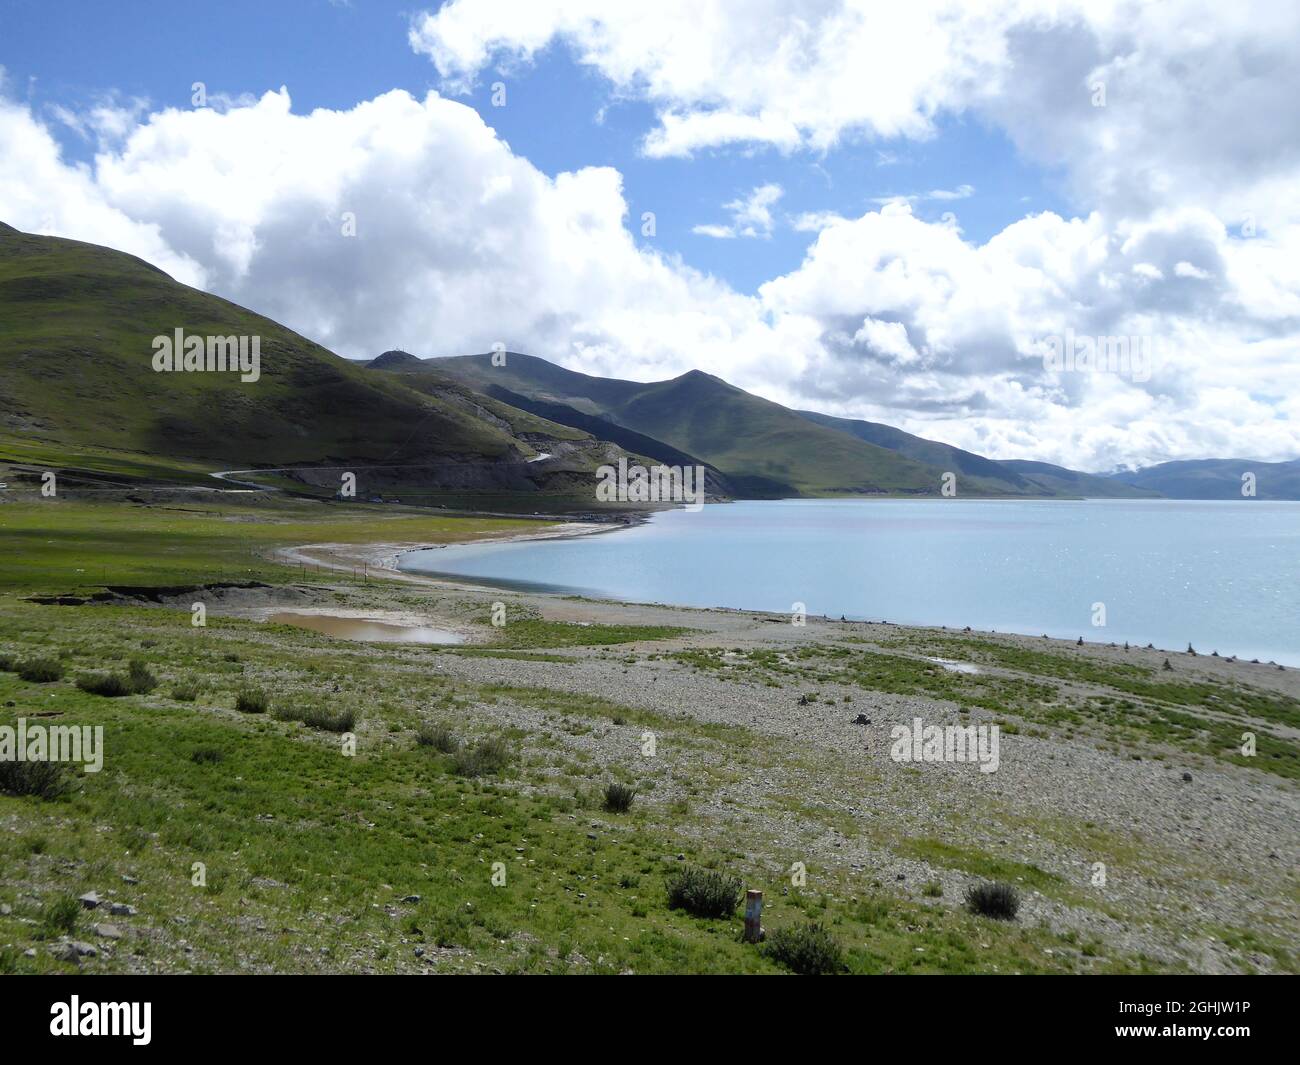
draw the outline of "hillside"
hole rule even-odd
[[[812,423],[790,409],[748,393],[702,371],[692,371],[671,380],[647,383],[599,378],[569,371],[536,357],[509,352],[505,366],[493,366],[488,354],[426,361],[430,371],[446,373],[487,394],[515,393],[533,401],[558,405],[552,416],[558,418],[561,405],[644,435],[717,468],[742,496],[761,497],[894,494],[937,495],[943,470],[844,433]],[[972,494],[989,494],[999,489],[971,481]]]
[[[1253,473],[1255,477],[1255,499],[1300,500],[1300,459],[1283,462],[1263,462],[1246,459],[1206,459],[1168,462],[1128,472],[1115,473],[1109,478],[1117,482],[1176,498],[1195,499],[1242,499],[1243,474]]]
[[[324,488],[338,483],[337,467],[364,469],[363,492],[404,485],[535,492],[565,472],[587,471],[616,451],[585,434],[472,394],[462,386],[410,388],[395,376],[371,373],[265,317],[183,284],[136,257],[86,243],[28,234],[0,227],[0,457],[19,462],[46,455],[93,456],[101,467],[130,476],[143,463],[154,477],[223,468],[330,467],[329,471],[297,475]],[[260,374],[244,381],[236,371],[156,372],[154,337],[172,337],[179,328],[186,337],[260,337]],[[541,467],[527,462],[540,451],[565,451],[564,460]]]

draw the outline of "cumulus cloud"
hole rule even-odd
[[[643,145],[649,155],[681,155],[735,143],[818,153],[850,137],[928,138],[943,114],[967,111],[1002,127],[1023,152],[1062,172],[1080,205],[1075,216],[1033,213],[978,244],[953,223],[918,219],[913,203],[962,199],[975,190],[959,185],[893,198],[857,216],[807,210],[789,221],[810,240],[802,263],[747,295],[633,239],[620,173],[605,166],[547,175],[513,152],[476,112],[446,95],[392,91],[347,109],[294,113],[286,89],[208,109],[38,116],[25,104],[0,100],[0,218],[21,228],[104,243],[147,258],[177,276],[270,315],[348,356],[370,355],[394,345],[430,355],[487,350],[496,340],[588,372],[651,380],[699,367],[780,402],[889,423],[998,457],[1040,458],[1088,469],[1209,454],[1285,458],[1300,453],[1300,118],[1283,96],[1300,70],[1292,13],[1181,5],[923,3],[886,6],[791,0],[631,3],[454,1],[412,23],[411,43],[435,63],[449,94],[468,88],[489,64],[526,62],[559,39],[621,92],[651,100],[658,116]],[[696,230],[716,238],[772,234],[780,187],[760,184]],[[48,124],[64,121],[98,145],[92,165],[65,161]],[[1053,368],[1053,345],[1129,356],[1125,366]],[[1147,373],[1133,373],[1132,351],[1152,353]]]
[[[732,214],[731,224],[702,224],[694,226],[692,231],[697,234],[723,239],[736,237],[765,238],[771,237],[774,221],[771,209],[784,193],[780,185],[769,183],[754,188],[748,196],[732,201],[723,206]]]

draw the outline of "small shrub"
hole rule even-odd
[[[40,658],[25,661],[18,664],[18,674],[22,680],[34,683],[47,683],[61,680],[64,674],[63,664],[56,659],[50,658]]]
[[[461,746],[461,741],[447,724],[426,723],[421,725],[416,734],[416,741],[418,745],[432,747],[441,753],[452,754],[459,750]]]
[[[76,685],[79,689],[88,693],[111,698],[122,697],[132,694],[134,689],[128,679],[118,674],[93,673],[79,676],[76,681]]]
[[[133,691],[140,694],[146,694],[154,690],[159,683],[144,661],[135,658],[129,662],[129,678]]]
[[[471,746],[462,746],[454,754],[453,768],[456,774],[467,777],[476,777],[498,773],[506,767],[510,760],[510,749],[502,737],[492,737],[479,741]]]
[[[620,782],[611,782],[606,785],[604,796],[604,808],[611,812],[625,812],[629,810],[637,793],[635,788]]]
[[[261,714],[266,713],[269,707],[269,700],[265,693],[257,689],[247,688],[236,694],[236,708],[239,712],[251,714]]]
[[[277,712],[276,716],[283,720],[293,720],[301,722],[309,727],[338,733],[351,732],[355,725],[355,711],[348,709],[333,712],[318,706],[302,708],[288,708]]]
[[[17,659],[14,655],[7,653],[0,653],[0,672],[17,672],[18,668],[18,663]]]
[[[803,925],[776,929],[769,936],[763,950],[769,957],[796,973],[804,975],[823,975],[841,973],[846,968],[841,945],[835,937],[819,923],[811,922]]]
[[[53,938],[63,935],[71,935],[75,929],[82,910],[81,904],[77,898],[69,894],[51,900],[43,907],[41,915],[41,930],[46,938]]]
[[[200,686],[196,683],[191,681],[179,683],[172,688],[171,696],[175,701],[186,702],[192,702],[196,700],[201,691]]]
[[[741,897],[742,884],[739,878],[721,872],[688,866],[670,873],[666,883],[669,909],[683,909],[697,917],[726,918],[733,915]]]
[[[943,893],[943,888],[941,883],[935,880],[931,880],[924,884],[922,890],[922,894],[927,897],[942,897]]]
[[[190,755],[190,760],[196,764],[215,764],[224,761],[224,753],[220,748],[209,746],[195,748]]]
[[[1000,920],[1012,920],[1016,917],[1020,904],[1019,892],[1012,885],[1002,882],[985,882],[970,887],[966,894],[965,901],[967,909],[972,913]]]
[[[32,796],[49,800],[55,799],[69,791],[72,785],[66,766],[62,763],[46,761],[0,761],[0,792],[16,796]]]

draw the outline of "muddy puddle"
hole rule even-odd
[[[406,624],[361,617],[348,617],[326,614],[308,614],[296,612],[277,612],[268,617],[267,621],[311,630],[342,639],[366,642],[404,643],[452,645],[465,643],[464,637],[452,631],[427,626]]]

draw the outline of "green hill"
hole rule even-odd
[[[415,390],[397,376],[370,372],[265,317],[176,281],[140,259],[96,245],[25,233],[0,225],[0,457],[15,462],[51,462],[128,476],[200,478],[208,470],[227,468],[330,467],[331,472],[297,474],[323,488],[338,483],[337,467],[366,468],[369,492],[405,485],[532,492],[608,459],[612,449],[583,433],[473,394],[461,384],[424,382]],[[154,337],[173,336],[178,328],[187,336],[260,338],[260,377],[245,382],[236,372],[156,372]],[[528,464],[540,451],[565,453],[544,467]]]
[[[711,375],[695,370],[668,381],[647,383],[601,378],[570,371],[535,357],[509,352],[503,366],[494,366],[489,355],[431,359],[418,365],[402,360],[401,371],[412,377],[422,372],[454,377],[481,392],[546,413],[548,417],[603,435],[596,419],[662,442],[662,447],[695,456],[717,468],[738,494],[751,497],[895,494],[938,495],[944,472],[958,473],[957,490],[960,496],[1145,495],[1115,482],[1041,464],[1033,473],[938,442],[926,440],[886,425],[792,410],[750,394]]]
[[[1252,473],[1255,479],[1255,499],[1300,500],[1300,460],[1281,462],[1263,462],[1246,459],[1206,459],[1168,462],[1130,472],[1113,474],[1109,480],[1175,498],[1192,499],[1242,499],[1243,474]]]
[[[490,354],[430,360],[423,364],[432,371],[447,374],[486,394],[514,393],[532,400],[567,407],[649,437],[718,469],[739,494],[756,497],[894,494],[937,495],[943,471],[846,434],[814,424],[785,407],[750,394],[711,375],[696,370],[667,381],[647,383],[599,378],[570,371],[535,357],[508,352],[505,366],[493,366]]]

